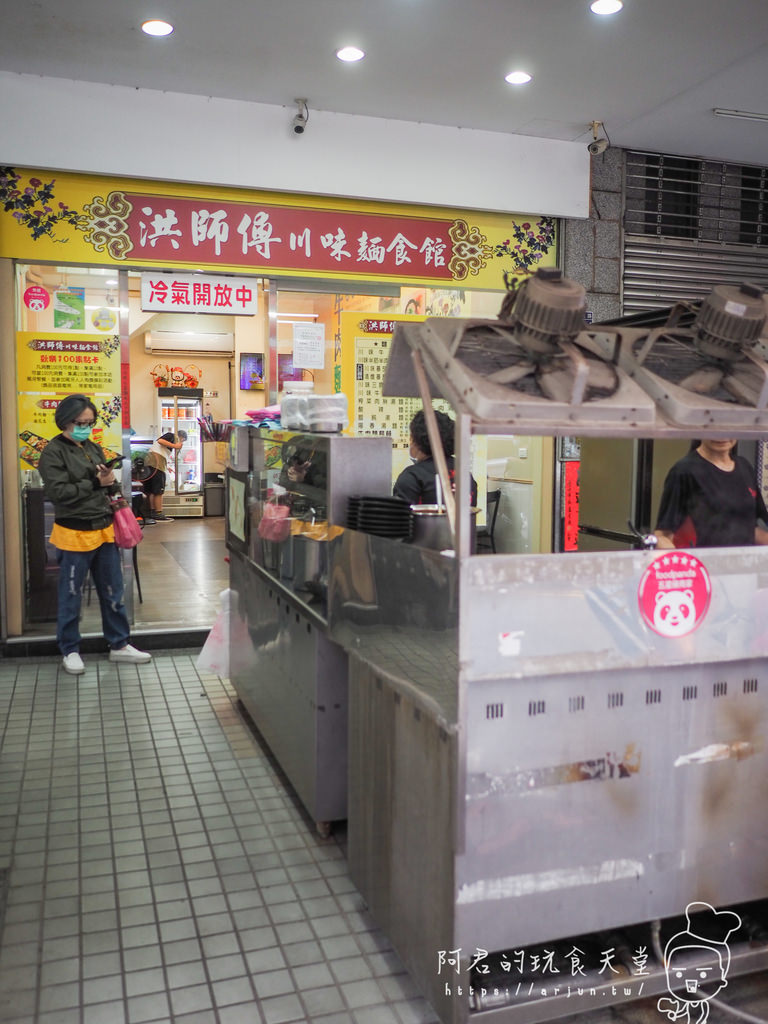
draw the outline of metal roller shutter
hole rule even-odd
[[[751,280],[768,288],[768,169],[628,151],[626,156],[624,242],[623,307],[624,315],[668,306],[681,299],[701,299],[716,284]]]

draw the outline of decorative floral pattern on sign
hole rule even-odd
[[[120,347],[120,339],[119,335],[112,335],[101,340],[100,345],[102,352],[107,356],[114,354]]]
[[[119,417],[122,407],[121,396],[116,395],[107,401],[102,401],[99,410],[99,418],[105,427],[110,425]]]
[[[96,196],[91,203],[84,205],[86,224],[82,229],[85,233],[86,240],[91,243],[97,252],[106,250],[114,259],[123,260],[134,247],[129,235],[127,218],[133,209],[133,205],[126,198],[123,192],[114,191],[109,193],[105,200]]]
[[[62,202],[54,203],[54,191],[55,179],[44,184],[40,178],[30,177],[26,186],[14,168],[8,167],[0,167],[0,203],[6,213],[11,213],[12,217],[28,229],[34,241],[45,235],[63,243],[67,239],[56,239],[55,228],[59,223],[64,222],[83,230],[85,217]]]
[[[534,224],[527,222],[519,223],[512,221],[513,239],[506,239],[503,243],[495,245],[494,252],[495,257],[511,257],[514,267],[511,273],[515,275],[529,275],[534,272],[539,262],[555,243],[556,228],[554,218],[542,217]]]
[[[46,236],[66,244],[67,238],[57,238],[55,228],[62,222],[70,225],[83,233],[96,252],[106,251],[115,259],[124,259],[133,248],[128,232],[127,218],[133,207],[122,192],[110,192],[105,199],[96,196],[91,203],[85,204],[83,212],[72,209],[62,202],[54,202],[55,178],[44,184],[40,178],[30,177],[26,186],[19,172],[10,167],[0,167],[0,200],[3,210],[28,229],[34,241]]]
[[[454,221],[449,229],[448,234],[452,242],[452,249],[453,255],[448,265],[455,280],[463,280],[469,275],[476,276],[486,265],[493,255],[493,248],[487,244],[487,237],[479,231],[477,227],[470,227],[465,220],[459,219]]]

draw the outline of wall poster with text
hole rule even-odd
[[[98,419],[91,438],[103,448],[108,459],[122,453],[122,408],[120,338],[116,334],[109,337],[69,332],[60,334],[56,332],[17,332],[18,446],[20,470],[36,470],[44,446],[60,432],[55,423],[55,412],[59,402],[71,393],[83,393],[92,400],[98,411]]]
[[[415,315],[391,314],[379,317],[353,312],[341,313],[342,323],[342,389],[347,395],[351,433],[357,436],[386,436],[391,438],[393,450],[392,465],[392,482],[410,464],[409,445],[409,424],[414,415],[422,406],[421,398],[401,397],[386,397],[381,393],[393,332],[398,322],[423,322],[424,317]],[[472,472],[478,485],[478,505],[485,508],[487,444],[485,436],[473,436],[472,441]],[[455,416],[448,401],[435,399],[433,408]],[[482,514],[478,517],[478,525],[482,525],[484,521]]]

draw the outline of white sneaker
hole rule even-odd
[[[149,662],[152,657],[150,653],[140,651],[130,644],[126,644],[123,648],[110,650],[109,655],[109,661],[114,662],[137,664]]]
[[[63,657],[62,666],[67,673],[75,675],[84,674],[85,667],[79,652],[73,651]]]

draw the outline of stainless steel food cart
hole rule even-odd
[[[685,380],[714,361],[700,338],[739,349],[714,359],[752,377],[740,398],[663,387],[663,366],[649,376],[635,371],[647,337],[621,328],[585,333],[577,302],[548,303],[546,281],[501,322],[435,320],[396,328],[384,393],[418,396],[418,365],[425,369],[433,394],[449,399],[457,414],[456,550],[439,553],[346,530],[332,542],[328,602],[331,637],[349,652],[349,774],[348,851],[351,876],[408,969],[446,1024],[475,1018],[509,1023],[542,1020],[666,990],[659,946],[691,902],[739,906],[743,927],[731,940],[731,975],[768,966],[767,931],[746,905],[768,897],[768,826],[764,804],[768,759],[768,550],[753,548],[527,556],[470,556],[468,464],[471,433],[652,437],[761,436],[768,426],[765,384],[768,368],[753,348],[764,320],[749,297],[726,296],[725,305],[744,306],[746,313],[705,310],[692,330],[669,328],[660,341],[683,345]],[[681,592],[680,580],[691,582],[696,628],[654,622],[653,596]],[[575,951],[581,952],[581,972],[569,974]]]

